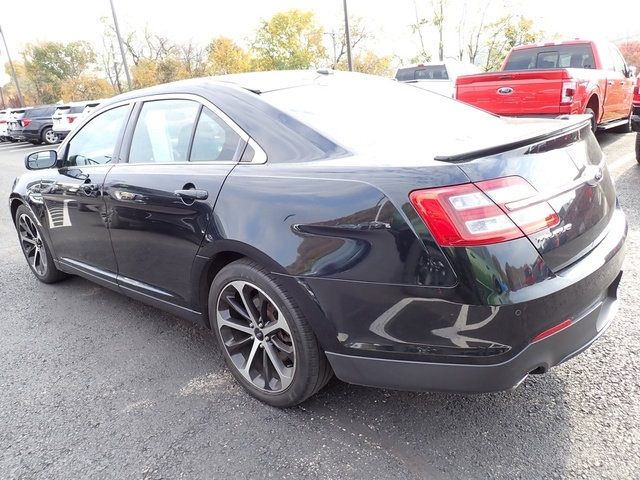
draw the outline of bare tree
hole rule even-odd
[[[363,44],[366,40],[372,38],[364,26],[364,20],[360,17],[349,18],[349,24],[351,48],[352,52],[356,51],[358,46]],[[347,52],[347,43],[345,31],[343,23],[338,35],[338,42],[333,68],[335,68],[341,61]]]

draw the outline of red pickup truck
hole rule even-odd
[[[456,99],[500,115],[513,116],[557,116],[569,114],[591,114],[593,129],[615,128],[625,132],[630,131],[630,119],[633,108],[632,103],[635,80],[632,73],[616,46],[610,43],[578,40],[517,46],[512,50],[503,63],[502,70],[498,72],[461,76],[456,80]]]

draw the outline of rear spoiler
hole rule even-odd
[[[450,155],[439,155],[434,157],[434,160],[444,162],[453,163],[472,160],[505,152],[547,141],[560,136],[579,131],[586,127],[591,128],[591,121],[590,116],[581,115],[584,119],[563,128],[556,130],[552,130],[547,133],[499,145],[458,154]],[[572,118],[568,116],[559,117],[557,118],[565,121]]]

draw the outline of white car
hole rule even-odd
[[[9,113],[8,110],[0,110],[0,142],[9,141],[7,129],[8,131],[8,123],[7,125]]]
[[[53,122],[52,130],[57,134],[60,140],[64,139],[75,126],[75,125],[79,124],[81,119],[86,116],[98,106],[102,100],[95,100],[97,101],[83,102],[76,102],[58,106],[55,111],[52,118]]]
[[[468,62],[452,61],[447,61],[443,62],[434,62],[424,63],[398,68],[395,77],[398,82],[410,83],[420,88],[452,98],[454,98],[455,92],[455,85],[457,77],[463,75],[474,74],[482,72],[481,68]]]

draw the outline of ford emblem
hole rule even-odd
[[[498,94],[503,95],[508,95],[514,92],[513,88],[509,87],[502,87],[497,90],[497,92]]]

